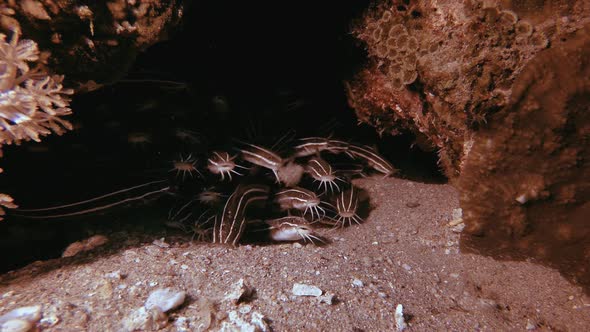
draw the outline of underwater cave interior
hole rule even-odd
[[[229,148],[238,140],[271,147],[283,136],[281,145],[289,145],[288,140],[309,136],[328,136],[376,147],[400,172],[398,176],[429,182],[444,182],[435,153],[420,151],[410,134],[379,137],[374,128],[358,124],[353,110],[347,104],[344,81],[350,78],[366,59],[363,48],[350,34],[350,24],[368,7],[364,1],[345,6],[324,7],[298,2],[281,2],[274,5],[220,1],[194,3],[186,13],[184,24],[168,39],[143,52],[123,78],[96,91],[74,96],[71,106],[74,113],[70,118],[76,128],[61,137],[55,135],[44,138],[41,143],[30,142],[5,148],[3,189],[14,197],[22,210],[62,205],[88,199],[152,181],[178,179],[172,169],[174,160],[195,158],[202,173],[206,154],[214,149]],[[39,216],[55,215],[56,211],[16,211],[0,227],[0,248],[4,254],[0,256],[0,271],[7,271],[34,261],[58,257],[67,245],[102,231],[124,230],[132,227],[163,229],[163,221],[177,202],[178,195],[155,195],[140,199],[132,198],[163,186],[159,184],[70,208],[66,213],[97,208],[95,212],[65,217],[45,219]],[[129,203],[105,209],[100,207],[127,199]],[[200,189],[203,185],[197,174],[193,179]]]

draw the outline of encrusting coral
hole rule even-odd
[[[474,0],[462,1],[425,1],[396,0],[380,2],[366,12],[351,32],[365,45],[368,55],[368,63],[347,85],[349,103],[355,110],[360,121],[376,127],[379,133],[395,135],[405,131],[413,133],[422,148],[438,151],[441,168],[451,180],[458,176],[478,130],[489,118],[506,104],[510,95],[510,87],[524,66],[535,54],[549,46],[551,41],[581,27],[575,20],[539,22],[520,17],[516,12],[491,2]]]
[[[68,95],[73,94],[72,90],[63,88],[62,84],[63,76],[51,75],[46,73],[38,62],[41,56],[36,43],[31,40],[19,40],[19,33],[17,29],[8,41],[5,35],[0,33],[0,150],[3,145],[16,144],[29,140],[40,141],[40,136],[44,136],[53,132],[59,134],[72,129],[71,123],[61,117],[71,114]],[[4,213],[3,208],[15,208],[16,206],[9,195],[0,194],[0,220]],[[33,68],[29,67],[29,63],[37,63]]]
[[[395,135],[405,131],[413,133],[420,147],[438,151],[441,168],[460,192],[465,225],[462,241],[462,249],[501,258],[534,259],[559,269],[565,276],[582,284],[590,292],[590,270],[587,263],[590,258],[590,229],[588,224],[590,189],[588,108],[590,104],[589,26],[590,8],[585,1],[458,1],[428,1],[394,0],[379,2],[359,20],[352,32],[367,46],[368,63],[347,85],[349,103],[361,121],[376,127],[378,132]],[[407,70],[416,70],[417,78]]]

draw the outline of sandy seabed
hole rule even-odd
[[[568,282],[557,271],[530,262],[505,262],[459,252],[459,233],[448,225],[459,205],[457,192],[449,185],[419,183],[398,179],[367,178],[354,183],[368,192],[373,208],[364,224],[336,230],[323,229],[319,232],[331,241],[322,247],[311,244],[244,245],[234,248],[193,242],[181,235],[144,236],[139,242],[126,242],[128,237],[119,233],[106,234],[110,243],[93,251],[72,257],[34,263],[21,269],[0,276],[0,316],[17,307],[41,305],[42,318],[38,324],[41,331],[122,331],[131,327],[130,318],[154,290],[167,287],[186,292],[186,298],[180,307],[171,311],[156,324],[163,331],[188,331],[230,329],[242,323],[243,328],[257,326],[250,323],[254,314],[264,316],[262,327],[275,331],[392,331],[398,328],[395,317],[396,306],[402,304],[407,331],[520,331],[530,330],[590,331],[590,299],[581,288]],[[239,303],[226,299],[240,279],[255,292]],[[293,295],[292,290],[295,283],[317,286],[325,295],[320,297]]]

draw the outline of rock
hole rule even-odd
[[[25,320],[16,319],[12,319],[0,324],[0,332],[27,332],[32,330],[33,328],[33,323],[29,322]]]
[[[1,316],[0,317],[0,324],[4,323],[11,320],[21,320],[26,321],[31,323],[35,323],[39,321],[41,317],[41,306],[37,305],[38,306],[33,306],[21,307],[13,310]]]
[[[354,279],[352,282],[353,287],[363,287],[364,285],[362,281],[358,279]]]
[[[210,326],[214,323],[215,319],[216,312],[216,304],[212,301],[205,297],[198,297],[194,303],[190,304],[198,309],[191,315],[191,320],[195,327],[196,326],[202,331],[208,330]]]
[[[186,317],[184,317],[180,316],[182,317],[177,317],[175,321],[174,322],[174,326],[178,332],[186,332],[190,331],[190,326],[189,319]]]
[[[295,283],[293,286],[292,291],[293,295],[298,296],[313,296],[318,297],[322,295],[323,291],[319,288],[315,286],[304,284],[299,283]]]
[[[164,248],[168,248],[171,246],[167,243],[166,243],[164,238],[160,238],[162,239],[156,239],[151,243],[161,248],[166,249]]]
[[[317,298],[320,303],[325,303],[329,305],[331,305],[334,303],[335,295],[331,293],[325,293],[325,294],[318,297]]]
[[[144,307],[141,307],[134,310],[128,315],[124,318],[121,324],[122,331],[126,331],[131,332],[139,330],[145,330],[149,331],[156,330],[160,329],[166,326],[168,321],[166,314],[161,311],[156,307],[149,310]]]
[[[463,215],[463,212],[461,208],[455,208],[457,209],[453,209],[452,214],[452,220],[455,220],[462,219]]]
[[[235,304],[245,301],[254,293],[254,289],[245,282],[243,278],[241,278],[232,286],[232,290],[226,293],[224,300],[229,301]]]
[[[243,305],[239,307],[238,310],[241,314],[247,314],[251,312],[252,308],[250,305]]]
[[[249,315],[241,313],[237,311],[229,311],[226,321],[222,322],[221,327],[219,331],[228,332],[240,331],[241,332],[255,332],[259,331],[263,332],[270,331],[268,324],[266,323],[264,315],[258,312],[253,312]]]
[[[531,331],[536,329],[537,327],[537,325],[533,322],[531,320],[527,320],[526,329],[526,330]]]
[[[107,243],[108,242],[108,238],[102,235],[96,235],[91,237],[84,240],[78,241],[71,244],[63,251],[62,257],[71,257],[76,255],[81,252],[85,251],[89,251],[94,249]]]
[[[562,15],[571,18],[556,30],[554,18],[542,17],[542,12],[551,12],[548,2],[540,1],[525,7],[539,15],[534,25],[514,15],[503,24],[495,18],[516,8],[518,1],[478,1],[479,5],[447,0],[419,2],[387,2],[366,11],[353,27],[352,34],[365,43],[367,52],[367,64],[347,85],[349,105],[356,110],[359,121],[374,126],[379,134],[398,135],[405,131],[415,133],[417,146],[426,151],[438,151],[440,165],[451,180],[460,175],[479,129],[486,126],[490,119],[512,96],[513,84],[525,65],[538,53],[549,46],[553,47],[568,38],[568,34],[580,27],[581,13],[573,9],[565,10]],[[583,0],[569,1],[580,6]],[[451,33],[462,38],[447,38]]]
[[[479,130],[465,163],[458,184],[465,228],[461,237],[461,252],[487,255],[503,260],[512,259],[537,261],[558,269],[567,278],[581,285],[590,292],[590,270],[587,265],[590,258],[590,229],[588,219],[590,212],[590,196],[587,185],[590,178],[590,144],[587,144],[590,131],[590,101],[587,97],[590,93],[590,63],[587,56],[590,52],[590,24],[569,36],[557,46],[541,52],[526,65],[513,84],[510,102],[490,118],[489,125]]]
[[[85,240],[86,250],[91,250],[107,243],[109,239],[105,236],[101,235],[95,235]]]
[[[72,257],[83,251],[84,251],[84,245],[80,242],[75,242],[68,245],[68,246],[64,251],[62,254],[62,257]]]
[[[253,312],[251,315],[251,323],[257,327],[259,331],[264,332],[270,331],[270,329],[266,321],[265,316],[258,312]]]
[[[398,331],[403,331],[407,326],[407,325],[404,318],[403,312],[403,308],[402,304],[398,304],[394,315],[395,319],[396,327]]]
[[[96,295],[101,299],[106,300],[111,298],[113,293],[113,288],[111,282],[107,280],[102,280],[99,284],[96,290]]]
[[[165,313],[180,306],[185,300],[186,292],[182,291],[176,291],[170,288],[166,288],[164,289],[158,289],[152,292],[149,296],[145,304],[145,308],[149,310],[156,308]]]
[[[43,318],[39,321],[39,326],[44,329],[53,327],[54,326],[60,322],[60,321],[59,317],[55,314],[51,314],[49,315],[45,314]]]
[[[126,275],[121,273],[120,270],[118,270],[105,274],[105,277],[108,278],[112,279],[121,280],[125,278],[126,276]]]

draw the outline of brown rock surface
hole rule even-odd
[[[590,27],[566,38],[551,49],[539,53],[524,69],[515,82],[509,105],[492,118],[490,126],[478,133],[459,181],[464,218],[467,226],[462,245],[466,249],[500,258],[522,259],[530,257],[555,267],[571,279],[590,287],[590,163],[590,39]]]
[[[367,47],[369,64],[348,85],[349,101],[361,121],[375,126],[380,133],[396,134],[402,131],[409,131],[415,134],[421,145],[438,150],[441,166],[450,179],[460,174],[463,162],[480,127],[484,126],[489,118],[506,104],[512,92],[512,84],[528,61],[538,52],[558,42],[563,36],[582,27],[590,16],[590,9],[585,1],[514,2],[504,1],[501,5],[488,1],[395,1],[385,3],[369,10],[352,31]]]

